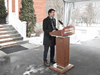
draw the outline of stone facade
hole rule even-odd
[[[48,10],[51,8],[55,9],[55,4],[54,0],[46,0],[46,16],[48,16]]]
[[[46,0],[46,15],[48,15],[48,10],[51,8],[55,9],[56,11],[57,12],[62,9],[59,8],[63,8],[63,0]],[[63,12],[63,11],[62,10],[62,12]]]

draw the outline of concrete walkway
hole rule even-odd
[[[94,39],[94,40],[83,42],[81,43],[83,44],[75,44],[77,45],[71,44],[70,47],[70,62],[72,65],[73,63],[75,67],[69,71],[64,74],[60,74],[49,69],[49,68],[44,66],[43,63],[42,56],[43,58],[43,46],[36,47],[28,50],[20,51],[13,53],[7,55],[3,57],[0,57],[0,75],[100,75],[100,39]],[[48,56],[48,60],[49,62],[49,57],[50,53]]]

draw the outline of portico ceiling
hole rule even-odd
[[[83,2],[92,1],[92,2],[96,1],[100,1],[100,0],[63,0],[66,2]]]

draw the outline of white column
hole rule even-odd
[[[26,21],[21,22],[24,24],[22,28],[23,38],[23,40],[26,40]]]
[[[7,11],[7,0],[3,0],[5,1],[5,6]]]
[[[18,6],[18,0],[15,0],[15,8],[16,18],[19,19],[19,15]]]
[[[11,24],[11,23],[12,19],[11,21],[12,11],[12,0],[9,0],[9,24]]]

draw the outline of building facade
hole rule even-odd
[[[37,23],[44,21],[43,20],[46,16],[46,0],[33,0],[34,3],[33,6],[35,10],[35,13],[37,17]],[[16,8],[16,4],[18,7],[18,13],[18,17],[20,17],[20,14],[19,14],[21,6],[21,0],[12,0],[12,12],[13,14],[16,10],[17,12]],[[9,1],[11,0],[5,0],[5,4],[7,9],[8,14],[9,12]],[[18,5],[17,4],[18,1]]]

